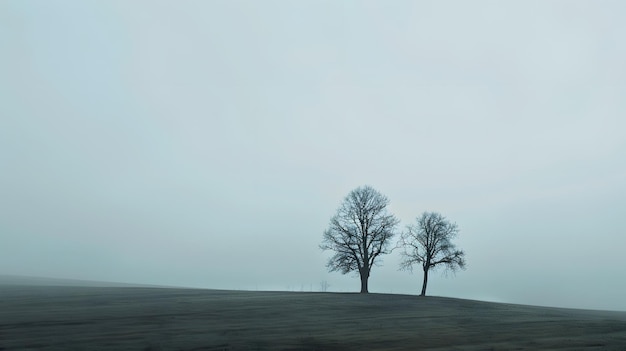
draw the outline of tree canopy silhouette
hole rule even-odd
[[[323,240],[320,245],[320,249],[334,251],[334,255],[329,259],[327,266],[331,272],[338,271],[344,274],[351,272],[358,272],[361,280],[361,293],[368,293],[368,280],[373,265],[377,264],[379,257],[390,252],[389,245],[394,233],[395,228],[399,222],[395,217],[387,211],[388,199],[383,195],[370,186],[363,186],[353,190],[346,196],[338,209],[336,214],[331,218],[329,228],[323,233]]]
[[[458,269],[465,269],[466,265],[464,252],[456,249],[456,246],[450,241],[458,236],[458,226],[448,220],[440,214],[435,212],[424,212],[420,217],[416,218],[417,223],[413,225],[408,225],[406,231],[402,233],[398,245],[403,248],[402,254],[402,259],[400,265],[401,269],[412,270],[414,264],[421,264],[424,274],[421,295],[425,297],[428,280],[428,272],[432,269],[443,266],[448,270],[455,271]]]

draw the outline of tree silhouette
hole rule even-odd
[[[390,240],[394,235],[394,230],[399,221],[391,214],[387,212],[388,199],[370,186],[363,186],[353,190],[347,195],[338,209],[336,214],[331,218],[329,228],[323,233],[323,240],[319,247],[323,250],[331,250],[335,252],[326,265],[330,271],[338,271],[344,274],[351,272],[358,272],[361,280],[361,293],[368,293],[368,279],[373,265],[377,263],[379,256],[390,252],[389,247]]]
[[[457,250],[455,245],[450,241],[457,236],[459,231],[456,223],[452,223],[440,214],[435,212],[424,212],[420,217],[416,218],[417,225],[407,225],[407,231],[402,233],[398,245],[403,248],[402,254],[402,259],[400,265],[401,269],[412,270],[414,264],[421,264],[424,274],[421,295],[425,297],[428,280],[428,271],[444,265],[447,270],[455,271],[458,269],[465,269],[466,264],[465,259],[465,254],[462,250]]]

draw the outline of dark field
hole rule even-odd
[[[539,349],[562,350],[626,350],[626,313],[573,310],[490,303],[446,298],[378,294],[254,292],[182,289],[142,288],[0,286],[0,350],[345,350],[532,350]]]

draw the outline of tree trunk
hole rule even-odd
[[[360,293],[368,293],[368,283],[369,273],[367,268],[362,268],[364,269],[360,269],[361,286],[361,290]]]
[[[423,283],[421,292],[421,296],[425,296],[426,292],[427,283],[428,279],[428,269],[424,269]]]

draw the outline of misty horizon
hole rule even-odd
[[[369,184],[390,199],[388,210],[400,220],[399,231],[425,211],[437,211],[458,225],[459,236],[454,242],[467,253],[467,269],[447,278],[438,271],[429,274],[428,295],[533,305],[626,311],[625,249],[626,245],[626,119],[626,48],[620,35],[626,31],[626,3],[609,1],[598,4],[583,1],[445,2],[255,2],[249,1],[168,3],[159,1],[41,2],[7,0],[0,7],[0,275],[27,276],[234,290],[320,290],[321,282],[329,283],[328,292],[359,292],[359,276],[329,273],[325,265],[331,253],[319,250],[322,235],[344,197],[354,188]],[[372,293],[420,294],[422,271],[399,272],[400,254],[393,252],[372,269],[368,287]]]

